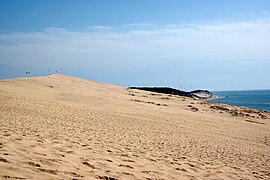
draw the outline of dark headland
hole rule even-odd
[[[181,96],[190,97],[197,99],[210,100],[208,99],[222,98],[219,96],[215,95],[209,91],[207,90],[196,90],[188,92],[187,91],[183,91],[181,90],[168,87],[130,87],[127,89],[135,89],[147,91],[159,93],[175,95]]]

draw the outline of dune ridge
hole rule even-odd
[[[270,113],[243,107],[237,107],[196,100],[192,98],[148,92],[96,82],[60,74],[38,77],[9,79],[0,81],[0,178],[5,179],[270,179]]]

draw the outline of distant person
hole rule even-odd
[[[31,72],[26,72],[26,74],[29,78],[31,74]]]

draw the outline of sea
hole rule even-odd
[[[244,106],[257,109],[266,111],[270,112],[270,90],[245,90],[241,91],[213,91],[212,93],[216,95],[218,95],[223,97],[225,98],[222,98],[210,100],[210,102],[214,102],[227,104],[237,106]]]

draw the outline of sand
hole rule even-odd
[[[0,81],[0,179],[157,179],[270,179],[270,114],[265,112],[242,107],[215,104],[183,97],[127,89],[122,87],[85,80],[65,75],[52,75],[41,77],[19,78]]]

